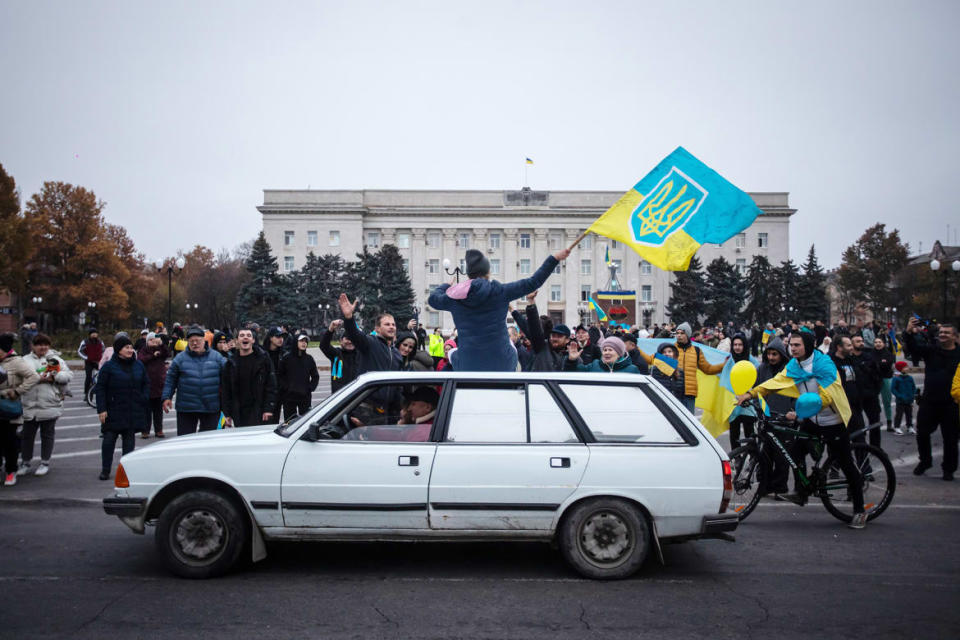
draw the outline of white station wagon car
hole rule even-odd
[[[223,574],[248,552],[254,561],[266,557],[265,540],[538,540],[554,543],[577,572],[592,578],[623,578],[638,570],[652,547],[660,554],[660,544],[706,537],[730,539],[739,517],[725,511],[732,492],[729,461],[721,447],[683,406],[650,377],[631,374],[563,373],[391,373],[365,374],[296,420],[278,427],[249,427],[178,437],[125,455],[117,472],[114,494],[104,500],[104,509],[142,535],[147,524],[156,525],[156,543],[167,567],[179,576],[199,578]]]

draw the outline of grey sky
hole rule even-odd
[[[25,200],[48,179],[83,185],[107,202],[107,220],[124,226],[150,260],[199,243],[230,248],[256,235],[263,188],[518,188],[526,155],[534,159],[529,181],[534,188],[626,190],[679,144],[747,191],[789,191],[798,213],[791,226],[791,255],[800,263],[814,241],[823,264],[837,266],[842,249],[876,221],[899,228],[914,251],[960,227],[954,197],[945,198],[956,184],[960,143],[960,2],[489,2],[58,2],[0,0],[0,53],[5,72],[0,110],[0,161],[16,179]]]

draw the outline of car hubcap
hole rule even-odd
[[[218,514],[208,510],[195,510],[187,513],[181,518],[175,530],[175,541],[182,555],[193,561],[205,561],[216,555],[224,546],[226,538],[226,527]]]
[[[611,565],[619,563],[628,555],[632,545],[629,527],[626,523],[618,514],[605,511],[601,511],[591,515],[586,519],[581,527],[579,539],[581,548],[587,557],[596,564],[605,565]]]

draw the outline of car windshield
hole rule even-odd
[[[320,404],[312,408],[305,416],[295,416],[289,420],[281,424],[274,432],[284,437],[288,437],[297,430],[303,419],[314,415],[330,403],[342,397],[348,389],[352,388],[354,385],[350,384],[343,387],[320,402]]]

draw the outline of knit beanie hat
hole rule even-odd
[[[902,373],[909,365],[906,361],[897,361],[894,366],[897,370],[898,371]]]
[[[474,249],[468,249],[465,256],[466,271],[469,278],[475,278],[482,277],[488,274],[490,270],[490,265],[489,261],[481,251]]]
[[[677,326],[676,330],[685,332],[688,337],[692,336],[692,329],[689,323],[684,322]]]
[[[617,353],[618,357],[623,357],[627,351],[624,343],[621,339],[613,336],[602,339],[599,345],[601,349],[606,348],[611,348]]]
[[[14,334],[10,333],[4,333],[0,335],[0,353],[7,353],[11,351],[13,347],[15,339]]]
[[[129,337],[125,334],[118,333],[115,338],[113,345],[114,351],[115,353],[119,353],[121,349],[127,345],[131,345],[133,344]]]

